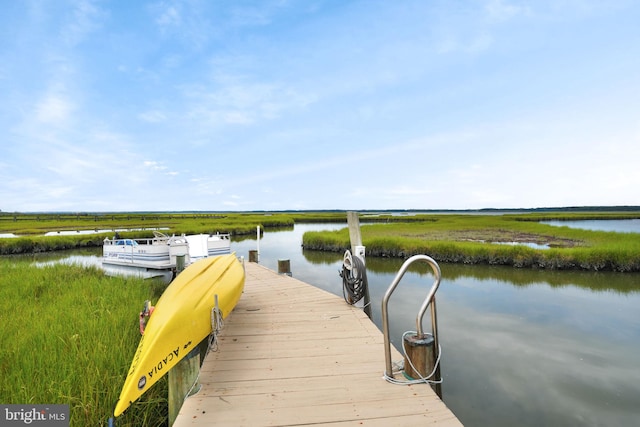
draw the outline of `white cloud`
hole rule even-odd
[[[148,160],[143,162],[144,166],[151,169],[155,171],[163,171],[167,169],[167,167],[156,161],[148,161]]]
[[[73,5],[73,9],[72,20],[62,30],[62,37],[68,44],[73,45],[80,43],[89,34],[100,28],[102,24],[101,20],[105,17],[105,13],[101,8],[97,6],[95,1],[87,0],[74,0]]]
[[[528,5],[520,5],[513,1],[505,0],[491,0],[485,5],[485,9],[488,15],[491,20],[500,22],[507,21],[521,14],[528,15],[531,11]]]
[[[181,6],[177,5],[167,5],[163,2],[161,6],[162,8],[158,16],[156,19],[156,23],[162,27],[166,27],[179,26],[182,24],[182,20],[181,13],[178,8]]]
[[[73,103],[67,97],[57,94],[47,94],[36,104],[35,109],[36,120],[45,124],[62,125],[68,121],[74,109]]]
[[[167,39],[179,40],[189,50],[199,50],[208,44],[210,38],[217,33],[217,28],[211,25],[209,19],[209,15],[216,14],[209,9],[213,6],[208,2],[176,0],[174,1],[163,1],[153,4],[150,9],[155,18],[154,20],[161,34]]]
[[[164,112],[156,110],[151,110],[153,111],[147,111],[139,114],[138,116],[141,120],[152,123],[159,123],[164,122],[167,118]]]
[[[298,93],[294,88],[276,83],[260,83],[249,81],[225,81],[215,80],[209,87],[191,87],[183,88],[183,93],[186,99],[188,111],[187,117],[197,123],[203,125],[217,127],[225,124],[240,125],[248,125],[263,121],[276,119],[286,112],[306,107],[314,101],[315,97]]]

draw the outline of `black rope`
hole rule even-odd
[[[344,264],[340,273],[343,283],[343,294],[345,301],[349,304],[354,305],[364,297],[366,288],[368,285],[365,266],[362,260],[357,256],[352,256],[352,268],[348,269]],[[354,270],[356,271],[354,276]]]

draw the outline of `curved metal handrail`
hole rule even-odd
[[[426,255],[415,255],[406,260],[401,267],[385,294],[382,301],[382,321],[385,349],[386,375],[393,376],[389,335],[388,314],[388,302],[392,294],[407,270],[412,263],[418,261],[426,261],[431,267],[435,276],[435,280],[417,315],[416,320],[417,334],[421,337],[425,335],[422,328],[422,320],[426,311],[430,304],[432,304],[431,316],[432,320],[432,333],[434,340],[434,348],[439,352],[437,332],[437,320],[435,302],[435,294],[439,286],[441,279],[441,271],[436,261]]]

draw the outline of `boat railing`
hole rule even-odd
[[[138,238],[134,239],[122,238],[117,238],[109,239],[108,237],[103,240],[103,245],[128,246],[147,245],[151,245],[164,244],[168,242],[170,238],[155,238],[157,237],[149,238]]]
[[[116,246],[125,246],[148,245],[159,245],[170,244],[173,242],[182,243],[186,242],[184,234],[180,236],[172,236],[170,237],[162,233],[154,234],[154,237],[146,238],[127,239],[123,238],[116,238],[110,239],[107,237],[103,240],[103,244],[107,246],[115,245]],[[217,238],[218,241],[230,241],[231,237],[229,233],[221,234],[208,234],[208,238]]]

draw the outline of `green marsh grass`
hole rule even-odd
[[[579,269],[601,271],[640,272],[640,236],[636,233],[621,233],[594,231],[547,225],[536,222],[547,218],[536,215],[536,221],[526,220],[528,215],[440,215],[426,216],[420,221],[361,225],[363,243],[367,248],[367,254],[373,256],[405,258],[415,254],[424,253],[441,262],[472,264],[507,265],[518,267],[553,269]],[[348,229],[344,228],[336,231],[308,232],[303,235],[303,246],[308,249],[343,251],[350,246]],[[549,249],[537,249],[524,244],[548,245]],[[571,219],[581,219],[579,214],[569,215]],[[602,214],[597,218],[602,219],[608,217]]]
[[[104,426],[112,414],[132,358],[140,338],[137,315],[146,299],[156,300],[163,289],[162,285],[140,279],[107,277],[100,269],[65,265],[34,267],[31,262],[3,256],[0,261],[0,341],[4,344],[0,350],[0,402],[8,404],[70,404],[70,426]],[[118,426],[156,426],[165,423],[167,412],[166,379],[156,385],[118,419]]]
[[[616,219],[640,218],[638,211],[612,212],[569,212],[507,214],[503,215],[420,214],[404,216],[362,214],[361,218],[362,232],[368,254],[373,256],[406,257],[416,253],[428,253],[439,261],[473,264],[494,264],[551,269],[579,269],[625,271],[640,271],[640,244],[637,234],[600,232],[551,226],[538,222],[545,220]],[[74,214],[22,214],[0,213],[0,232],[11,232],[24,237],[0,240],[0,254],[34,253],[71,248],[101,246],[103,238],[114,234],[43,237],[38,235],[47,231],[101,229],[168,228],[167,233],[184,234],[227,232],[237,237],[254,234],[257,226],[263,228],[292,227],[295,222],[346,222],[346,212],[324,211],[320,212],[260,213],[160,213]],[[349,237],[346,228],[340,231],[304,234],[303,244],[306,248],[339,252],[349,247]],[[147,237],[152,235],[152,231],[121,232],[122,237]],[[550,249],[542,250],[520,245],[504,245],[512,242],[548,245]]]
[[[78,215],[74,214],[12,214],[0,212],[0,233],[12,233],[21,237],[0,239],[0,255],[46,252],[73,248],[101,246],[105,237],[111,237],[115,234],[111,231],[100,234],[87,234],[52,236],[44,236],[46,232],[65,231],[90,231],[124,229],[140,231],[121,231],[120,236],[128,238],[138,238],[153,237],[153,228],[160,229],[167,234],[229,233],[233,235],[245,235],[254,234],[259,225],[261,229],[294,226],[293,216],[282,214],[229,213],[225,214],[199,213],[105,214]]]

